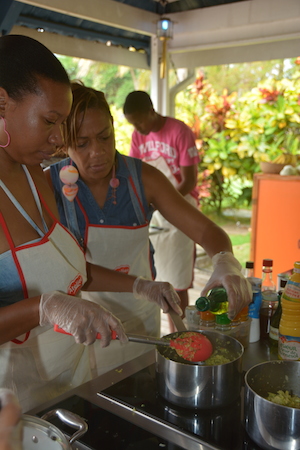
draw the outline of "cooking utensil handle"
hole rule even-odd
[[[70,335],[72,334],[67,332],[61,328],[56,324],[54,326],[54,331],[65,334]],[[117,335],[116,331],[112,330],[111,331],[111,338],[113,339],[117,339]],[[101,334],[99,333],[97,333],[96,337],[97,339],[101,339]]]
[[[50,417],[56,416],[65,424],[70,426],[70,427],[78,429],[69,439],[70,444],[71,444],[85,434],[88,430],[88,426],[84,419],[76,414],[67,410],[63,409],[57,409],[46,412],[42,417],[42,419],[47,421]]]
[[[127,333],[128,340],[132,342],[140,343],[144,343],[152,345],[163,345],[170,346],[170,342],[162,339],[160,338],[154,338],[142,335],[128,334]],[[69,335],[71,334],[67,332],[61,328],[56,324],[55,326],[54,324],[54,331]],[[118,339],[117,333],[113,330],[112,329],[111,334],[112,339]],[[96,339],[101,339],[101,334],[97,333]]]
[[[127,334],[128,340],[132,342],[148,344],[153,345],[159,345],[170,346],[170,341],[165,340],[160,338],[155,338],[150,336],[150,337],[143,335]]]
[[[168,312],[171,317],[172,320],[174,324],[177,329],[178,333],[180,331],[187,331],[187,329],[184,323],[179,315],[172,309],[171,308]]]

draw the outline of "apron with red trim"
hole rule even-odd
[[[132,161],[126,161],[133,178],[129,181],[128,186],[134,185],[131,195],[131,201],[140,223],[129,226],[98,225],[90,223],[83,204],[77,199],[81,210],[85,216],[86,228],[85,244],[87,261],[116,271],[152,279],[149,245],[149,227],[142,204],[140,200],[139,189],[136,189],[137,178],[133,172]],[[127,333],[155,336],[160,336],[160,309],[157,304],[148,301],[135,299],[132,293],[94,292],[82,292],[82,297],[100,304],[109,310],[120,319]],[[101,348],[100,345],[89,346],[91,361],[94,361],[94,376],[104,373],[150,350],[149,345],[130,343],[123,345],[118,341],[114,341],[106,348]]]
[[[151,221],[151,226],[168,229],[168,232],[158,233],[151,236],[151,240],[155,250],[154,257],[155,265],[157,272],[156,281],[167,281],[171,283],[176,290],[185,290],[192,287],[193,277],[195,244],[191,239],[165,219],[159,211],[154,211]],[[154,160],[145,161],[161,171],[169,180],[176,189],[179,184],[175,177],[172,173],[164,158],[161,156]],[[188,194],[184,198],[195,207],[197,207],[197,201],[192,195]]]
[[[85,346],[76,344],[73,337],[54,332],[53,327],[49,325],[44,327],[39,326],[12,341],[0,346],[0,385],[14,390],[19,400],[24,412],[90,379],[90,371],[88,353]],[[0,222],[10,246],[11,251],[22,285],[24,298],[29,298],[51,291],[58,290],[75,296],[86,281],[86,264],[83,252],[77,242],[68,230],[58,223],[41,197],[42,204],[52,217],[54,222],[51,228],[38,242],[30,243],[15,247],[3,217]],[[25,172],[36,198],[37,192],[29,173],[24,165]],[[18,207],[18,203],[15,199],[15,206]],[[19,211],[23,209],[20,204]]]

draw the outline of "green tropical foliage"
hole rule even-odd
[[[259,162],[274,159],[282,153],[299,154],[300,124],[300,75],[299,70],[300,58],[294,59],[217,66],[202,68],[193,84],[177,95],[175,116],[188,124],[194,131],[200,156],[198,188],[203,207],[217,210],[220,214],[224,207],[249,207],[251,200],[253,173],[260,171]],[[87,85],[103,91],[110,105],[114,119],[117,147],[120,152],[128,154],[130,146],[131,135],[133,130],[123,116],[122,109],[127,94],[133,90],[139,89],[150,92],[150,71],[134,69],[127,67],[63,56],[58,56],[72,79],[80,79]],[[171,74],[170,80],[175,84],[177,75],[174,69]]]
[[[300,142],[300,77],[297,58],[294,62],[295,70],[290,73],[290,78],[277,79],[273,77],[260,82],[257,86],[240,96],[235,91],[230,94],[225,89],[220,96],[200,71],[194,84],[177,96],[176,116],[187,122],[193,130],[196,137],[201,160],[199,167],[199,190],[202,205],[214,207],[220,214],[224,206],[237,207],[249,206],[251,198],[253,173],[260,171],[259,162],[264,161],[272,161],[282,153],[299,154]]]

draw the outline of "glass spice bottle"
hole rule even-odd
[[[200,320],[199,312],[196,308],[195,305],[188,305],[185,309],[185,317],[187,324],[189,330],[196,330],[199,328]]]
[[[199,312],[200,318],[199,328],[201,329],[205,328],[209,328],[211,329],[215,327],[215,320],[216,316],[212,313],[209,311],[202,311],[204,312]]]
[[[265,259],[263,260],[262,271],[262,281],[261,290],[262,292],[267,290],[276,291],[276,286],[274,282],[272,277],[273,271],[273,260],[271,259]]]
[[[245,265],[245,278],[255,277],[254,276],[254,262],[252,261],[247,261]]]

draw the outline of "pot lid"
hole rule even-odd
[[[34,416],[26,415],[22,415],[23,427],[23,450],[71,450],[71,447],[66,437],[57,427],[43,419]]]

